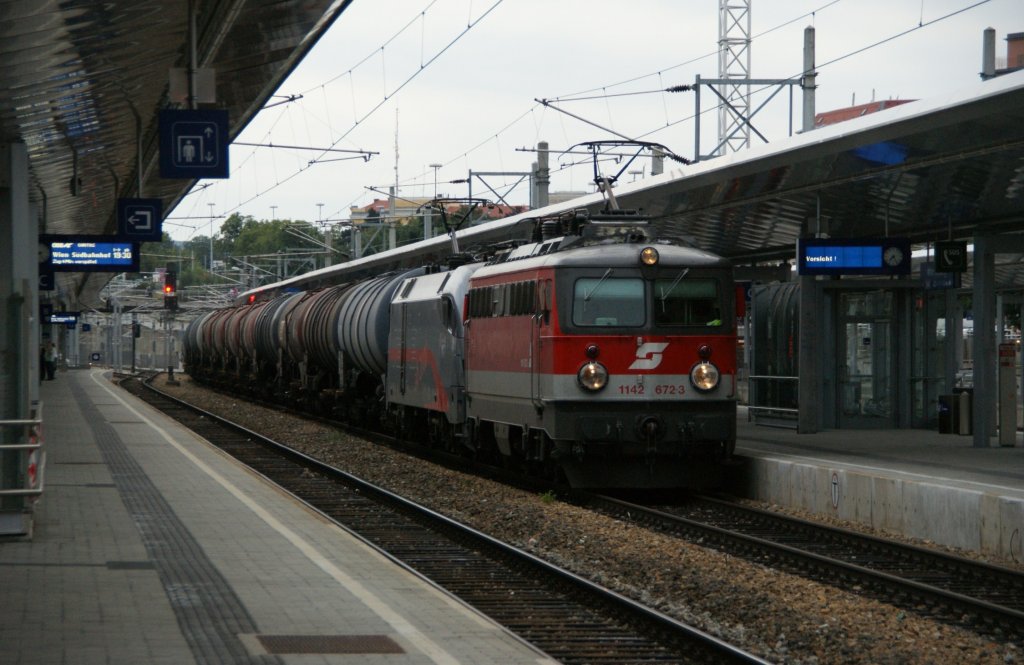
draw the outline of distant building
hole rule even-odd
[[[995,31],[990,28],[985,30],[985,34],[983,42],[983,60],[981,78],[986,80],[1024,69],[1024,32],[1011,33],[1006,36],[1007,47],[1005,61],[995,56]]]
[[[852,119],[911,102],[916,100],[881,100],[868,103],[820,113],[815,115],[815,128],[819,128]]]
[[[350,206],[350,218],[353,223],[359,223],[368,220],[386,219],[389,215],[390,209],[390,200],[379,198],[364,206]],[[395,198],[395,217],[399,220],[416,216],[419,208],[429,202],[430,198],[423,197],[419,198]]]
[[[1007,44],[1007,71],[1015,71],[1024,68],[1024,32],[1008,34],[1006,38]]]
[[[390,213],[390,203],[388,199],[375,199],[371,203],[364,206],[351,206],[350,211],[350,220],[356,224],[364,223],[368,221],[387,221]],[[431,201],[431,198],[422,198],[413,197],[395,199],[394,221],[404,225],[421,214],[420,208]],[[530,206],[522,205],[511,206],[503,204],[494,204],[487,206],[478,206],[474,213],[474,219],[498,219],[514,215],[528,210]],[[454,213],[458,211],[462,204],[456,203],[450,203],[445,206],[447,213]]]

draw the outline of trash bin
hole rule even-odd
[[[972,412],[973,404],[973,387],[959,387],[954,389],[954,394],[958,399],[958,408],[954,432],[963,435],[970,435],[973,431],[973,416]]]
[[[938,402],[939,433],[950,434],[968,435],[972,434],[972,398],[973,388],[957,388],[953,394],[940,395]]]
[[[958,414],[958,408],[954,409],[954,404],[958,407],[959,395],[947,394],[943,394],[938,396],[938,417],[939,433],[944,434],[950,434],[954,432],[954,414]]]

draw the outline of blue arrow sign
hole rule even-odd
[[[140,199],[120,198],[117,203],[118,229],[118,236],[132,240],[159,242],[162,238],[162,201],[158,199]]]
[[[160,129],[160,176],[166,178],[229,178],[228,157],[229,135],[227,110],[168,110],[160,111],[159,121]]]

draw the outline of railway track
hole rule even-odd
[[[565,663],[759,663],[765,662],[707,634],[439,514],[169,396],[134,380],[123,381],[122,386],[384,551],[499,622],[558,661]]]
[[[697,497],[681,505],[657,507],[644,506],[604,496],[576,493],[575,501],[620,519],[632,521],[724,551],[858,593],[866,593],[892,605],[1002,638],[1019,639],[1024,636],[1024,574],[1013,570],[960,557],[708,497]]]

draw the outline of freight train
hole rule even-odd
[[[484,257],[455,255],[448,262],[296,292],[260,292],[265,297],[201,315],[187,327],[183,352],[187,372],[197,381],[249,390],[253,394],[367,426],[382,427],[408,440],[499,462],[538,475],[556,476],[579,488],[705,488],[716,483],[723,463],[733,452],[736,434],[736,325],[732,268],[726,259],[700,250],[656,240],[644,221],[577,211],[538,221],[531,239],[494,248]]]

